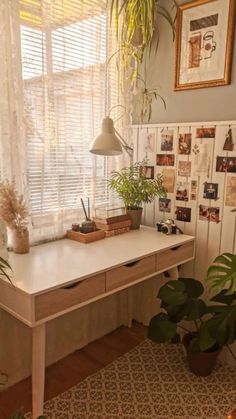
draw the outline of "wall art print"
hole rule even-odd
[[[207,87],[225,85],[230,83],[231,67],[233,43],[235,15],[235,0],[194,0],[178,7],[177,18],[176,66],[175,79],[175,90],[182,90]]]

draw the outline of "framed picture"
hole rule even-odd
[[[176,62],[175,79],[175,90],[182,90],[224,85],[230,84],[231,67],[235,20],[235,0],[196,0],[184,4],[178,7],[177,18]]]

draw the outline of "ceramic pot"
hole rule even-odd
[[[140,228],[142,213],[143,208],[131,209],[127,208],[127,213],[130,217],[131,221],[131,229],[138,229]]]
[[[13,230],[13,251],[16,253],[21,253],[19,254],[28,253],[29,251],[29,233],[27,229],[22,230],[18,230],[17,229]]]
[[[202,352],[191,352],[189,349],[189,345],[194,336],[194,334],[189,333],[184,336],[182,341],[184,345],[186,351],[188,364],[191,371],[197,376],[207,376],[211,374],[216,364],[217,359],[221,349],[218,345],[214,345],[213,347],[206,351]]]

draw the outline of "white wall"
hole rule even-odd
[[[172,33],[167,23],[161,18],[159,19],[160,27],[160,40],[157,54],[152,53],[150,59],[147,60],[146,71],[148,88],[158,88],[160,94],[166,102],[167,108],[165,111],[161,100],[153,101],[151,123],[189,122],[200,121],[211,121],[234,120],[236,116],[236,42],[234,42],[233,59],[231,84],[226,86],[214,87],[199,89],[180,91],[176,92],[173,90],[174,84],[175,56],[175,43],[172,38]],[[138,118],[134,114],[132,122],[139,123]],[[178,0],[179,5],[188,1]],[[169,3],[169,0],[162,0],[165,5]],[[236,30],[235,32],[235,40],[236,38]]]

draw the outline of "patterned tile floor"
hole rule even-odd
[[[62,394],[45,403],[45,412],[47,419],[116,419],[120,418],[129,419],[226,419],[227,415],[236,405],[236,368],[229,367],[218,364],[211,376],[203,378],[194,376],[188,369],[182,347],[178,345],[158,345],[146,340],[138,346],[98,372]],[[26,418],[32,418],[29,413]]]

